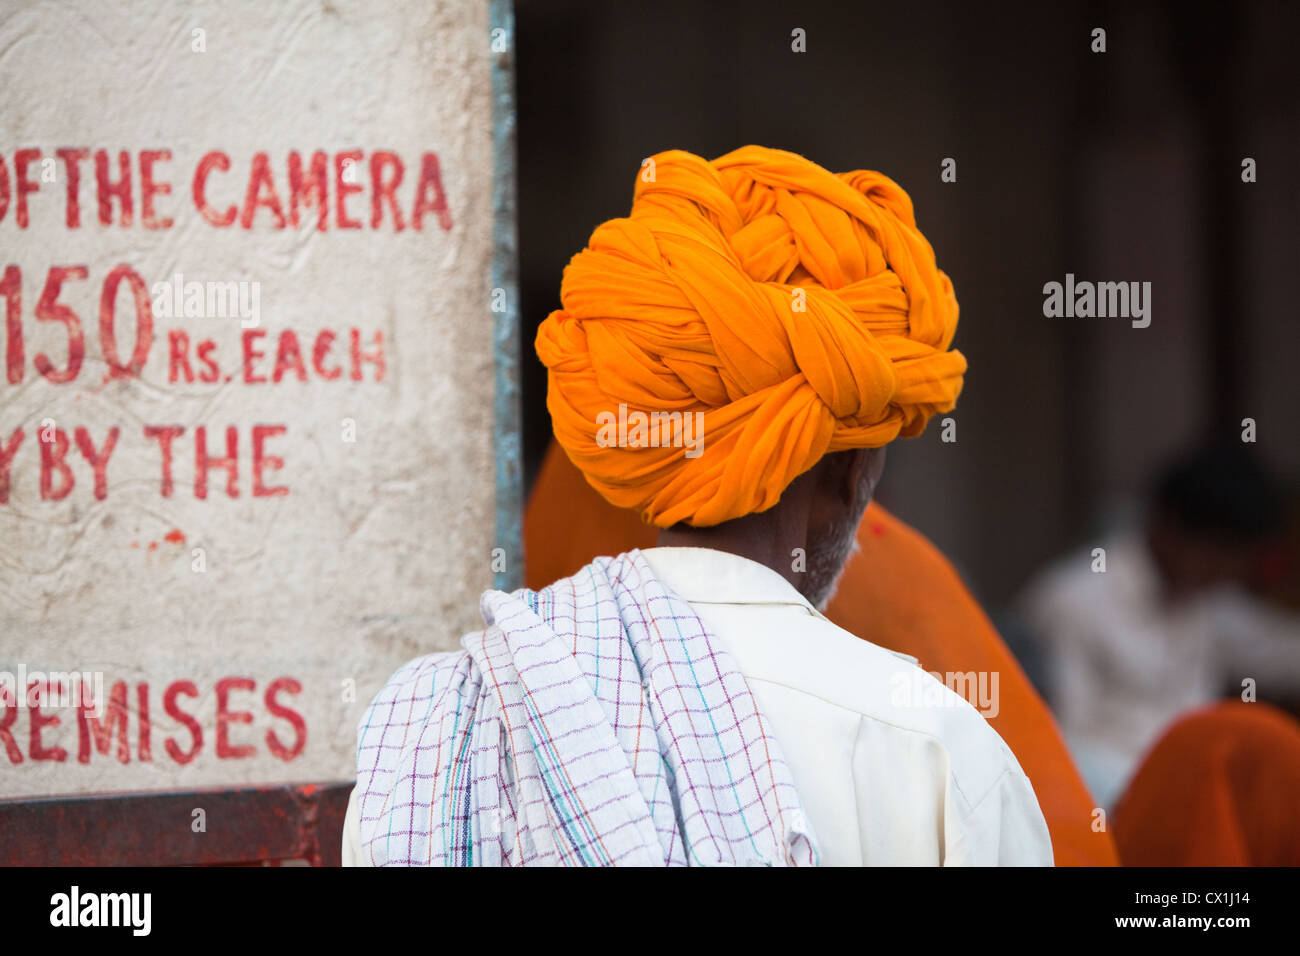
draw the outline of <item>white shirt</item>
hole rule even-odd
[[[1104,541],[1105,571],[1088,551],[1069,556],[1043,574],[1027,589],[1019,607],[1035,637],[1044,643],[1053,708],[1089,788],[1102,806],[1113,806],[1149,748],[1180,714],[1242,690],[1242,680],[1253,680],[1261,692],[1300,690],[1300,618],[1275,611],[1233,587],[1212,589],[1174,605],[1161,600],[1159,576],[1142,537],[1127,532]]]
[[[728,553],[702,548],[655,548],[642,551],[659,581],[687,601],[745,675],[771,732],[781,746],[826,865],[1052,865],[1049,833],[1030,784],[1005,742],[970,704],[919,668],[914,660],[861,640],[827,620],[780,574],[756,562]],[[345,822],[343,864],[360,863],[360,836],[355,805],[350,801]]]

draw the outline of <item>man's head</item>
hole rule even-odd
[[[1279,530],[1281,519],[1280,495],[1272,478],[1240,443],[1226,443],[1200,448],[1174,461],[1160,474],[1152,490],[1147,530],[1148,543],[1166,590],[1172,597],[1186,596],[1222,583],[1245,581],[1259,545]]]
[[[659,528],[731,528],[730,536],[754,539],[749,528],[780,526],[780,542],[808,546],[809,574],[830,590],[884,457],[867,453],[899,437],[919,435],[931,415],[954,408],[966,360],[950,348],[957,321],[957,299],[915,222],[910,199],[896,183],[873,171],[833,174],[796,154],[750,146],[711,161],[674,149],[643,163],[630,216],[603,223],[565,270],[560,308],[538,328],[537,352],[548,369],[548,403],[557,439],[591,485],[613,504],[635,510]],[[767,520],[755,520],[780,503],[788,506]]]

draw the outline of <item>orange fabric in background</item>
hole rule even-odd
[[[987,671],[999,673],[999,713],[989,721],[1013,751],[1033,786],[1049,828],[1057,865],[1116,865],[1117,857],[1110,834],[1091,830],[1094,804],[1074,766],[1050,712],[949,562],[919,533],[872,502],[857,533],[861,550],[851,558],[827,616],[841,627],[876,644],[917,657],[924,669],[943,672]],[[643,523],[635,512],[615,508],[590,487],[559,446],[552,442],[537,478],[524,519],[526,584],[536,590],[577,571],[592,558],[655,545],[659,529]]]
[[[1300,866],[1300,724],[1281,710],[1259,702],[1226,701],[1201,709],[1179,719],[1151,749],[1115,810],[1115,836],[1123,864],[1140,866]]]

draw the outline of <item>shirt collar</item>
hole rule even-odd
[[[791,605],[803,608],[811,615],[823,617],[798,590],[782,575],[767,566],[735,554],[708,548],[684,547],[656,547],[642,550],[642,554],[661,583],[691,604],[746,604]]]

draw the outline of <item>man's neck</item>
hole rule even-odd
[[[762,564],[780,574],[793,585],[799,587],[801,575],[795,570],[796,549],[806,548],[805,532],[779,507],[770,511],[746,516],[717,526],[698,528],[680,524],[661,531],[657,541],[658,547],[680,547],[709,548],[734,554]]]

